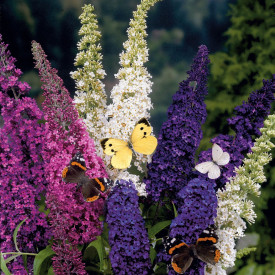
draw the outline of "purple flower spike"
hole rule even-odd
[[[150,164],[148,164],[148,176],[144,181],[146,185],[146,190],[155,202],[159,200],[162,192],[169,191],[172,196],[186,185],[190,179],[190,175],[195,165],[194,160],[195,153],[202,138],[201,124],[205,123],[206,115],[206,108],[204,99],[208,92],[206,84],[207,80],[208,70],[207,66],[209,62],[207,46],[200,46],[190,71],[188,73],[188,79],[180,83],[179,90],[173,97],[173,102],[168,111],[168,120],[162,126],[158,141],[158,146]]]
[[[132,183],[121,180],[114,188],[108,199],[107,210],[107,216],[106,221],[109,228],[109,243],[111,247],[110,258],[114,274],[122,275],[151,274],[150,271],[151,266],[149,254],[150,248],[148,236],[147,232],[145,228],[145,224],[140,212],[139,208],[137,191]]]
[[[18,224],[26,218],[27,219],[18,232],[17,239],[19,249],[24,252],[36,253],[38,249],[46,246],[48,241],[51,236],[45,213],[39,212],[36,201],[41,199],[40,195],[46,192],[47,181],[45,177],[44,164],[42,157],[44,140],[46,130],[43,124],[37,123],[42,117],[42,113],[39,109],[34,99],[23,96],[30,91],[30,86],[26,83],[18,80],[22,73],[20,70],[15,67],[15,58],[11,57],[10,53],[7,49],[7,45],[3,43],[0,34],[0,85],[1,89],[0,94],[0,118],[2,117],[4,124],[0,131],[0,203],[1,207],[0,216],[0,248],[1,252],[16,252],[13,242],[13,233]],[[27,274],[21,257],[17,257],[16,260],[12,261],[8,264],[8,268],[12,274]],[[28,266],[30,272],[32,269],[33,257],[28,257]],[[8,255],[5,259],[12,255]]]
[[[199,236],[209,225],[214,224],[214,219],[217,214],[217,199],[215,191],[212,183],[208,181],[199,179],[194,179],[189,182],[187,186],[182,189],[178,194],[178,198],[181,203],[180,207],[178,209],[178,215],[172,222],[170,228],[170,237],[181,236],[182,241],[188,244],[195,244]],[[194,259],[192,264],[185,274],[193,275],[198,274],[203,274],[205,263],[197,259]],[[177,274],[171,269],[169,274]]]
[[[230,163],[222,167],[221,176],[216,180],[217,188],[222,188],[231,176],[232,177],[235,175],[234,168],[240,166],[246,154],[250,152],[253,145],[253,140],[261,134],[259,129],[263,127],[264,120],[270,112],[271,104],[274,100],[275,84],[275,74],[271,80],[263,80],[263,86],[261,89],[251,93],[247,102],[243,102],[243,104],[235,108],[235,114],[237,115],[227,121],[236,134],[235,137],[230,135],[219,135],[210,141],[217,144],[226,152],[230,153]],[[210,148],[209,150],[201,152],[198,163],[204,162],[212,159],[212,153]],[[200,174],[199,178],[207,178],[207,175]]]

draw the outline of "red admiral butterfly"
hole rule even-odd
[[[194,258],[197,258],[207,263],[214,265],[219,261],[220,257],[220,252],[215,246],[218,240],[213,228],[209,228],[205,230],[200,236],[195,244],[188,245],[180,240],[177,236],[176,238],[171,238],[167,237],[164,241],[164,245],[168,254],[172,255],[171,264],[175,272],[182,274],[190,267],[192,263]]]
[[[91,179],[85,175],[86,167],[85,161],[81,153],[77,152],[70,162],[69,166],[64,168],[62,172],[62,177],[65,182],[69,182],[78,183],[77,188],[81,187],[82,194],[84,198],[87,202],[91,202],[95,201],[100,198],[101,192],[106,192],[106,187],[111,184],[111,180],[104,178],[95,178]]]

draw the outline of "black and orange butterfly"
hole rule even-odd
[[[95,201],[100,198],[101,193],[106,191],[107,187],[111,184],[112,181],[106,178],[96,178],[90,179],[85,173],[87,169],[86,166],[85,161],[81,153],[77,152],[70,162],[68,166],[63,169],[62,173],[62,177],[65,182],[78,183],[77,188],[81,187],[81,191],[84,198],[87,202],[91,202]]]
[[[175,272],[182,274],[188,270],[192,263],[194,258],[197,258],[209,264],[215,265],[219,261],[220,257],[220,251],[216,248],[215,244],[217,243],[218,239],[212,227],[203,231],[203,232],[198,239],[195,244],[188,245],[180,240],[180,237],[173,238],[167,237],[164,241],[164,245],[166,250],[168,254],[172,255],[171,264]]]

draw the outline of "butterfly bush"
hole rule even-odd
[[[206,274],[226,274],[225,269],[229,267],[234,266],[234,262],[236,258],[235,241],[244,236],[244,232],[246,228],[246,222],[250,223],[254,223],[256,215],[253,209],[254,208],[254,204],[250,198],[252,196],[260,196],[260,184],[266,181],[263,168],[267,164],[271,161],[272,155],[268,152],[275,146],[271,141],[275,136],[275,114],[269,116],[264,122],[264,127],[260,130],[261,136],[257,138],[250,152],[244,160],[242,165],[235,169],[235,176],[228,181],[223,190],[218,190],[217,196],[218,200],[217,216],[215,223],[218,229],[217,232],[219,239],[217,246],[220,250],[221,254],[221,258],[218,264],[214,267],[209,265],[206,270]]]
[[[146,185],[146,191],[154,201],[158,201],[165,192],[168,196],[172,197],[187,184],[190,179],[195,161],[194,159],[196,151],[202,138],[202,133],[201,126],[205,121],[207,114],[204,99],[208,92],[206,86],[208,71],[207,65],[209,64],[208,51],[206,46],[202,45],[199,49],[188,74],[188,78],[180,83],[179,89],[173,97],[173,102],[168,111],[168,120],[162,125],[158,141],[158,146],[152,158],[152,162],[148,166],[148,176],[144,181]]]
[[[227,135],[219,135],[210,141],[217,144],[226,152],[230,153],[230,163],[222,167],[222,172],[220,177],[215,180],[218,188],[222,188],[230,178],[235,175],[235,168],[241,165],[245,155],[250,152],[253,145],[253,139],[261,134],[260,129],[263,125],[264,120],[270,111],[272,102],[274,101],[275,83],[275,75],[272,80],[263,80],[263,87],[259,90],[252,92],[248,99],[248,101],[239,106],[234,109],[236,115],[232,118],[228,119],[228,125],[236,132],[235,136]],[[199,157],[199,162],[202,162],[212,160],[212,151],[210,148],[209,150],[202,152]],[[200,178],[207,178],[207,174],[200,174]]]
[[[79,190],[76,190],[76,183],[66,183],[62,181],[61,172],[70,161],[76,151],[82,152],[87,166],[87,170],[86,174],[91,177],[101,177],[106,175],[102,161],[95,153],[94,143],[90,137],[82,120],[78,116],[77,111],[67,90],[64,86],[62,80],[57,76],[57,71],[51,67],[42,48],[37,42],[32,41],[32,50],[35,61],[35,66],[38,70],[43,84],[44,95],[45,99],[42,105],[46,122],[45,126],[49,129],[46,140],[44,151],[44,158],[46,163],[45,172],[49,184],[46,199],[46,203],[50,211],[49,218],[51,222],[54,238],[53,250],[57,253],[53,260],[53,266],[55,274],[86,274],[81,258],[81,252],[78,250],[77,245],[92,241],[102,232],[102,222],[99,221],[99,217],[102,213],[104,200],[100,199],[93,203],[85,203]]]
[[[151,100],[148,95],[152,92],[152,87],[151,76],[143,64],[148,61],[148,51],[145,40],[146,34],[146,20],[148,9],[160,0],[142,0],[140,5],[137,6],[137,11],[133,13],[134,18],[130,20],[130,26],[127,31],[128,39],[123,45],[125,50],[120,54],[120,63],[121,67],[115,77],[119,79],[119,83],[112,88],[111,95],[112,102],[107,109],[107,114],[110,118],[107,131],[107,137],[129,140],[132,132],[138,120],[144,117],[149,119],[149,112],[152,107]],[[107,170],[110,175],[119,179],[131,180],[135,185],[140,195],[146,195],[145,186],[141,181],[137,175],[131,174],[127,171],[119,172],[115,168],[115,171]],[[135,153],[136,159],[134,163],[140,171],[144,171],[141,165],[149,160],[150,157]]]
[[[77,91],[75,92],[74,101],[76,107],[79,113],[86,125],[91,137],[94,139],[97,152],[99,156],[104,157],[102,149],[100,145],[100,140],[106,137],[107,133],[106,132],[107,121],[106,117],[107,97],[104,89],[104,85],[101,80],[104,78],[105,72],[103,69],[101,61],[103,56],[100,53],[101,48],[99,41],[101,38],[101,34],[98,30],[98,24],[94,12],[94,7],[91,5],[84,5],[83,12],[80,17],[82,26],[79,33],[82,37],[78,44],[78,48],[79,52],[75,59],[75,66],[78,66],[77,70],[71,73],[72,78],[75,79]]]
[[[118,184],[113,189],[108,199],[106,220],[109,230],[109,243],[111,247],[110,255],[109,254],[114,274],[124,275],[139,274],[153,274],[150,272],[151,264],[149,254],[150,248],[148,234],[145,228],[145,224],[140,212],[138,201],[138,195],[134,185],[129,181],[120,180]]]
[[[47,183],[42,156],[43,145],[45,141],[44,137],[46,132],[44,125],[39,123],[42,117],[42,113],[39,109],[34,99],[24,96],[28,94],[30,87],[26,82],[19,81],[19,78],[22,74],[21,70],[16,68],[15,64],[15,60],[7,49],[7,45],[4,43],[0,34],[0,108],[1,114],[4,124],[0,131],[0,203],[1,207],[0,218],[0,240],[2,253],[16,251],[12,237],[14,231],[18,224],[27,218],[25,222],[21,227],[18,233],[17,238],[18,248],[23,252],[28,252],[35,253],[40,249],[46,245],[51,235],[47,221],[44,213],[39,212],[37,203],[35,202],[41,200],[41,195],[45,194]],[[23,260],[20,255],[16,260],[9,263],[8,267],[12,274],[27,274],[23,264]],[[31,273],[32,269],[33,256],[28,257],[28,268]],[[5,259],[12,255],[4,255]]]
[[[195,244],[200,234],[213,223],[217,228],[218,241],[216,245],[221,253],[221,258],[215,266],[207,265],[195,257],[186,274],[226,275],[226,268],[233,266],[236,256],[235,242],[244,235],[247,223],[253,223],[256,216],[251,198],[260,195],[260,184],[266,180],[262,169],[271,159],[270,150],[275,146],[270,140],[275,137],[275,114],[268,116],[275,90],[275,76],[270,80],[264,81],[261,89],[252,93],[246,102],[235,108],[235,116],[227,121],[229,126],[235,131],[235,135],[219,135],[211,140],[230,154],[230,163],[221,167],[221,176],[215,180],[208,179],[207,174],[202,174],[195,170],[195,155],[202,138],[201,125],[205,122],[207,114],[204,100],[207,95],[208,51],[207,46],[201,45],[191,67],[187,80],[182,81],[168,111],[168,119],[162,126],[155,154],[148,166],[148,177],[142,182],[140,174],[125,170],[109,169],[110,157],[103,154],[99,141],[103,138],[116,138],[128,141],[138,120],[144,117],[148,118],[152,105],[149,95],[152,90],[151,77],[144,65],[148,60],[148,51],[146,43],[146,19],[148,11],[158,0],[141,0],[127,30],[128,39],[120,56],[121,67],[116,75],[118,82],[111,91],[112,103],[107,107],[105,88],[102,82],[105,74],[101,61],[100,34],[92,5],[85,5],[80,19],[82,26],[79,33],[82,37],[78,44],[79,52],[75,59],[76,70],[70,74],[76,83],[76,95],[73,101],[58,74],[51,66],[41,46],[33,40],[32,47],[36,67],[39,71],[45,98],[40,112],[34,100],[26,97],[30,88],[27,83],[19,81],[22,72],[14,66],[15,59],[11,57],[4,43],[0,42],[0,112],[4,124],[0,131],[0,201],[1,205],[0,222],[1,257],[8,258],[6,253],[15,251],[12,235],[17,225],[26,218],[18,233],[18,247],[24,252],[40,252],[49,242],[55,254],[51,261],[54,274],[87,274],[79,246],[88,244],[103,232],[99,215],[105,215],[109,231],[109,247],[103,242],[98,242],[98,254],[102,249],[109,257],[112,267],[103,267],[111,274],[153,274],[161,262],[169,264],[172,257],[160,248],[160,237],[164,231],[161,214],[166,214],[167,198],[175,204],[178,214],[171,222],[168,235],[173,238],[178,237],[187,244]],[[76,184],[62,181],[61,173],[77,151],[82,153],[86,163],[88,176],[92,178],[109,176],[116,181],[107,201],[105,195],[93,203],[86,203]],[[32,259],[28,256],[28,272],[24,267],[23,259],[18,257],[7,265],[13,274],[32,274]],[[152,158],[135,153],[132,161],[143,176],[146,164]],[[200,153],[198,163],[212,160],[212,149]],[[44,196],[48,216],[38,210],[38,202],[43,205]],[[155,232],[151,248],[146,227]],[[171,275],[176,274],[170,265],[166,272]],[[160,202],[162,198],[160,214],[154,202]],[[144,203],[143,215],[140,210],[139,199]],[[102,258],[99,254],[101,272]],[[138,197],[149,194],[149,198]],[[107,165],[105,170],[102,158]],[[149,215],[156,209],[154,216]],[[93,269],[98,264],[93,262]]]

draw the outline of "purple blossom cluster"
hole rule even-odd
[[[167,194],[172,197],[188,183],[194,167],[194,159],[196,151],[202,138],[202,133],[201,126],[205,121],[207,114],[204,99],[207,94],[207,80],[208,70],[207,66],[209,62],[207,46],[201,45],[195,58],[190,71],[189,70],[187,80],[181,82],[178,91],[173,97],[173,102],[168,111],[168,120],[162,126],[158,140],[158,146],[152,158],[152,162],[148,166],[148,176],[144,181],[146,185],[146,190],[148,194],[154,201],[158,201],[166,190]]]
[[[177,194],[179,201],[182,201],[181,205],[178,209],[178,215],[172,222],[170,228],[170,237],[181,236],[183,242],[190,244],[195,244],[200,234],[210,225],[214,224],[214,219],[217,214],[217,199],[215,191],[212,183],[208,181],[199,179],[193,179]],[[186,273],[191,275],[200,274],[204,274],[204,269],[205,263],[197,259],[194,259],[192,264]],[[170,270],[169,273],[171,275],[176,273],[172,270]]]
[[[200,179],[193,179],[177,194],[178,198],[184,203],[178,209],[178,215],[172,222],[170,228],[170,237],[176,237],[176,235],[180,235],[187,244],[194,244],[203,230],[207,228],[209,225],[214,224],[213,220],[216,216],[217,204],[217,199],[215,190],[212,183],[208,181]]]
[[[111,247],[110,258],[114,274],[122,275],[143,274],[152,274],[150,271],[151,265],[149,256],[150,246],[147,232],[145,228],[145,224],[139,209],[138,199],[138,195],[133,184],[124,180],[120,180],[109,196],[107,206],[107,215],[106,219],[109,229],[109,243]]]
[[[275,84],[275,74],[271,80],[263,80],[263,86],[261,89],[251,93],[247,102],[243,102],[243,104],[235,108],[235,117],[228,119],[229,126],[235,131],[235,136],[227,135],[219,135],[210,141],[217,144],[226,152],[230,153],[230,163],[222,167],[222,172],[220,177],[216,180],[217,188],[222,188],[228,180],[231,177],[235,175],[234,168],[241,165],[246,154],[250,152],[253,145],[253,139],[254,139],[262,134],[259,129],[263,127],[266,116],[270,113],[271,105],[274,100]],[[201,152],[199,159],[199,163],[202,162],[212,160],[212,151],[210,148],[209,150]],[[206,178],[208,175],[199,174],[200,178]]]
[[[0,131],[0,203],[1,207],[0,218],[0,234],[1,252],[14,252],[15,248],[12,237],[15,229],[20,222],[27,218],[26,222],[21,227],[17,235],[18,246],[21,251],[33,253],[46,246],[51,236],[45,213],[40,213],[36,201],[41,200],[41,195],[45,194],[47,183],[45,176],[44,165],[42,154],[45,141],[44,137],[46,132],[44,125],[38,123],[42,117],[42,113],[39,109],[34,99],[24,96],[29,92],[30,88],[28,84],[18,80],[22,73],[20,70],[15,67],[15,60],[7,49],[0,36],[0,104],[1,116],[4,124]],[[16,260],[9,263],[8,267],[12,274],[28,274],[24,267],[23,260],[20,255]],[[31,272],[33,258],[28,256],[28,267]]]
[[[102,198],[92,203],[85,202],[79,190],[76,190],[77,183],[63,183],[61,175],[62,171],[69,163],[73,155],[78,151],[82,153],[86,163],[87,169],[86,174],[91,177],[106,177],[103,162],[96,154],[93,140],[90,138],[83,121],[79,118],[78,113],[66,88],[64,87],[63,82],[57,75],[57,70],[52,68],[41,46],[37,43],[33,42],[32,47],[35,63],[40,75],[43,86],[45,100],[42,105],[48,131],[44,148],[45,171],[47,179],[49,183],[46,199],[47,206],[50,210],[49,218],[51,223],[54,237],[53,249],[57,254],[53,259],[53,265],[55,274],[87,274],[81,261],[81,254],[77,248],[77,244],[81,244],[93,241],[102,231],[102,223],[99,218],[103,211],[104,199]]]

